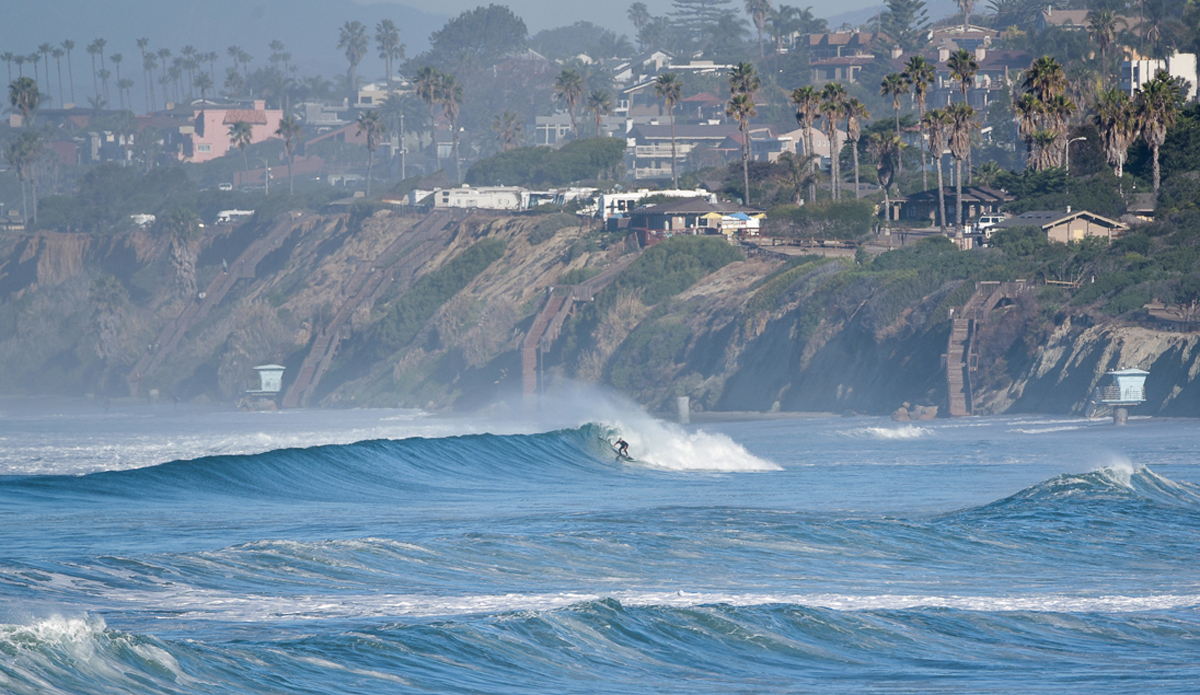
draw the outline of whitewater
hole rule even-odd
[[[418,411],[363,410],[238,413],[215,407],[34,399],[0,401],[0,693],[931,693],[1195,693],[1200,679],[1200,421],[1142,418],[1120,429],[1105,421],[1033,415],[898,423],[881,418],[774,418],[682,426],[658,421],[616,397],[577,392],[529,413],[512,408],[486,418],[432,417]],[[609,443],[619,437],[629,442],[634,462],[618,462]]]

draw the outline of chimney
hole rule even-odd
[[[1072,212],[1072,208],[1071,205],[1068,204],[1066,207],[1066,213],[1069,214]]]
[[[949,48],[943,45],[938,48],[938,62],[944,62],[948,61],[950,53]]]
[[[265,110],[265,100],[254,100],[253,104],[254,110],[261,111]]]
[[[986,49],[983,45],[979,45],[981,46],[976,47],[974,52],[976,61],[981,63],[985,60],[986,54]]]
[[[891,50],[891,57],[893,60],[897,60],[901,58],[903,52],[900,46],[896,45]]]

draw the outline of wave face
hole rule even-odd
[[[0,693],[578,693],[1007,692],[1060,693],[1194,692],[1200,670],[1200,574],[1200,476],[1195,457],[1200,425],[1150,421],[1119,430],[1080,421],[985,420],[930,422],[906,428],[875,420],[774,420],[685,429],[630,416],[602,416],[585,425],[532,433],[404,437],[105,467],[100,453],[86,452],[92,473],[64,463],[65,474],[0,476]],[[617,462],[610,441],[628,440],[634,462]],[[120,452],[128,432],[96,446]]]

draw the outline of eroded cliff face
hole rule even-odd
[[[815,262],[785,276],[786,287],[763,284],[783,270],[781,261],[754,257],[729,264],[672,298],[649,307],[636,292],[620,292],[589,307],[581,303],[544,361],[548,384],[566,379],[607,384],[664,413],[673,408],[675,396],[688,395],[696,409],[889,413],[903,403],[943,406],[947,399],[943,357],[949,332],[948,312],[971,291],[960,282],[934,284],[926,278],[865,273],[849,259]],[[476,214],[456,223],[444,245],[418,267],[416,278],[436,272],[482,239],[503,242],[503,253],[430,313],[408,345],[384,349],[377,338],[390,310],[413,285],[399,282],[360,304],[342,328],[344,340],[310,405],[379,405],[471,410],[521,392],[520,343],[551,286],[572,269],[608,267],[629,250],[621,242],[579,225],[533,235],[543,217]],[[43,233],[0,238],[0,355],[8,367],[0,383],[4,392],[125,395],[132,365],[196,298],[179,296],[174,288],[168,240],[139,231],[114,237]],[[355,273],[376,263],[391,242],[418,226],[423,218],[382,211],[370,216],[296,214],[241,227],[210,229],[197,244],[196,283],[204,288],[272,225],[285,225],[281,243],[201,321],[197,322],[143,385],[167,397],[233,402],[246,386],[255,364],[282,362],[293,375],[346,296]],[[1199,416],[1200,336],[1125,324],[1094,313],[1048,309],[1031,293],[995,312],[979,329],[979,370],[972,375],[976,413],[1082,413],[1105,370],[1137,366],[1151,371],[1141,414]]]

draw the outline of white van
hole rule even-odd
[[[219,183],[218,186],[218,190],[227,192],[233,190],[233,183]]]
[[[984,232],[986,237],[990,238],[991,228],[1007,219],[1006,215],[984,215],[979,218],[975,225],[976,231]]]

